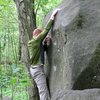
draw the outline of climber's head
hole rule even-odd
[[[38,37],[38,36],[42,31],[42,29],[38,28],[33,31],[33,35],[34,39],[36,37]]]
[[[34,30],[33,33],[33,38],[36,39],[39,35],[39,33],[40,35],[43,30],[40,28],[38,28]],[[43,45],[44,44],[48,46],[50,45],[51,37],[50,35],[47,35],[43,41]]]

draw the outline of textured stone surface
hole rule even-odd
[[[77,90],[73,91],[74,90],[62,90],[64,91],[61,90],[57,91],[54,95],[51,100],[100,100],[100,89],[88,89],[90,90],[85,90],[81,91]]]
[[[1,99],[0,100],[11,100],[11,98],[6,96],[7,97],[4,97]]]
[[[48,52],[49,52],[48,59],[49,57],[49,71],[47,72],[50,72],[49,79],[51,96],[52,95],[58,90],[61,89],[69,89],[69,90],[73,89],[78,90],[94,88],[100,88],[100,0],[64,0],[60,6],[58,6],[62,9],[58,14],[56,18],[52,32],[52,38],[53,36],[52,44],[52,48],[50,48]],[[46,18],[45,23],[49,17],[50,13]],[[86,100],[85,99],[82,99],[82,100]],[[87,100],[89,100],[90,99],[86,99]],[[59,100],[61,99],[56,99]]]

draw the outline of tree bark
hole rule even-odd
[[[19,34],[20,32],[19,36],[19,40],[20,44],[19,46],[21,49],[21,54],[20,52],[21,56],[21,59],[25,64],[28,70],[29,74],[30,77],[29,65],[30,67],[29,60],[29,54],[28,50],[27,45],[28,40],[31,39],[32,35],[32,31],[36,28],[36,16],[32,7],[33,1],[34,0],[15,0],[16,6],[18,11],[19,27]],[[33,81],[31,81],[33,85],[32,87],[29,87],[29,100],[39,100],[39,98],[36,86],[34,81],[31,79]]]

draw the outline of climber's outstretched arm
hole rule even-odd
[[[60,9],[55,9],[57,10],[54,10],[49,20],[45,26],[42,32],[41,33],[40,35],[39,33],[39,37],[38,35],[37,40],[43,41],[43,40],[46,36],[48,33],[48,32],[50,29],[53,23],[54,19],[56,15]]]

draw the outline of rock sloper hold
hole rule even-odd
[[[53,39],[52,40],[52,47],[48,50],[49,54],[48,57],[49,61],[48,66],[49,64],[49,68],[48,72],[50,73],[48,77],[49,77],[49,81],[50,87],[51,96],[59,90],[61,90],[63,91],[64,89],[73,91],[73,94],[75,90],[81,90],[95,88],[100,88],[100,0],[63,0],[63,1],[59,6],[60,9],[61,7],[61,11],[57,14],[55,22],[52,31],[51,29]],[[45,24],[49,18],[50,13],[46,18],[44,22]],[[85,99],[83,100],[87,100],[89,99]],[[91,90],[90,89],[91,92],[90,93],[93,91]]]

